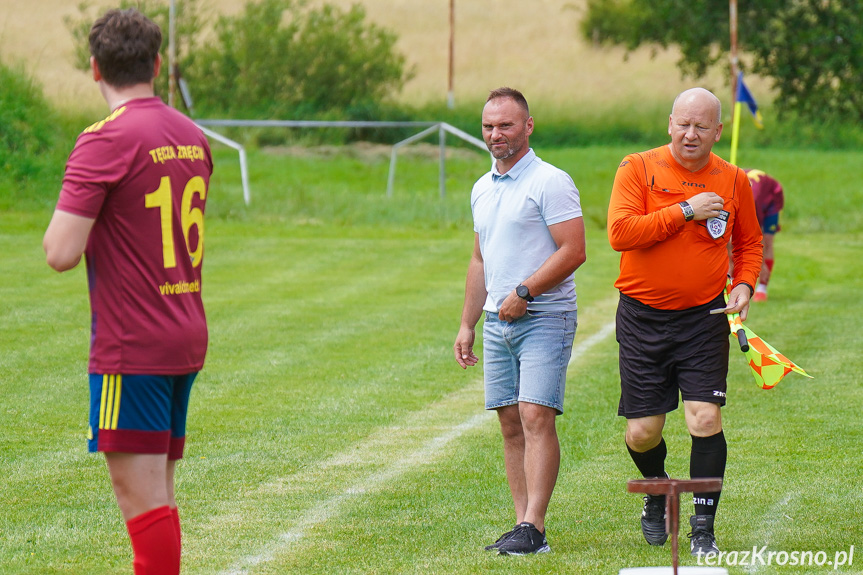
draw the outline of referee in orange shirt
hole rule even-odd
[[[675,99],[668,125],[671,144],[625,157],[616,174],[608,211],[608,234],[612,248],[621,253],[620,274],[614,286],[621,290],[616,322],[622,395],[617,413],[627,419],[625,439],[630,456],[644,477],[667,477],[665,463],[667,448],[662,435],[667,413],[678,408],[678,395],[683,400],[686,425],[691,436],[690,477],[724,477],[727,453],[720,408],[725,404],[729,346],[729,331],[726,316],[709,312],[722,307],[727,314],[737,312],[745,320],[761,265],[761,229],[757,220],[750,183],[744,171],[711,153],[722,132],[721,104],[714,94],[700,87],[684,91]],[[713,528],[720,493],[694,493],[695,514],[690,518],[692,555],[719,553]],[[646,496],[641,521],[643,536],[652,546],[665,544],[664,497]],[[728,268],[727,243],[733,239],[734,274],[728,305],[723,298]]]

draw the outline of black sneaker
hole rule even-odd
[[[499,554],[506,555],[520,555],[544,553],[549,552],[550,548],[548,544],[544,533],[540,532],[533,524],[526,522],[522,522],[512,531],[509,537],[499,545],[497,549]]]
[[[691,555],[695,556],[706,556],[719,554],[719,549],[716,543],[714,532],[714,516],[710,515],[695,515],[690,517],[690,523],[692,531],[688,536],[690,539]]]
[[[517,528],[517,526],[511,530],[503,534],[492,544],[486,546],[483,548],[487,551],[496,551],[502,543],[510,538]]]
[[[641,519],[641,526],[643,535],[645,539],[650,545],[661,546],[668,540],[668,534],[666,530],[666,503],[665,496],[653,496],[647,495],[643,497],[644,504]]]

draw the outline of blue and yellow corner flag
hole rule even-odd
[[[743,103],[747,104],[750,111],[753,116],[754,122],[759,129],[763,129],[762,117],[755,100],[748,88],[743,81],[743,74],[741,71],[738,75],[738,79],[736,99],[735,105]]]
[[[742,104],[746,104],[753,116],[754,123],[758,129],[763,129],[762,117],[754,98],[745,84],[743,80],[743,74],[741,71],[738,75],[737,90],[735,96],[733,115],[732,137],[730,155],[730,163],[737,166],[737,150],[739,137],[740,123],[740,117]]]

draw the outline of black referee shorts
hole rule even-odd
[[[619,366],[621,381],[621,395],[618,414],[629,419],[665,414],[676,409],[678,405],[678,392],[684,401],[700,401],[724,405],[726,400],[729,347],[729,325],[725,314],[709,315],[711,309],[726,307],[722,293],[709,303],[684,310],[662,310],[651,307],[621,293],[616,318],[616,337],[619,344]]]

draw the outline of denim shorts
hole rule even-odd
[[[511,323],[500,320],[497,313],[487,312],[483,328],[483,359],[485,379],[485,407],[489,410],[525,402],[547,406],[555,409],[559,415],[563,413],[563,408],[566,374],[571,354],[577,322],[577,311],[528,311],[525,315]]]

